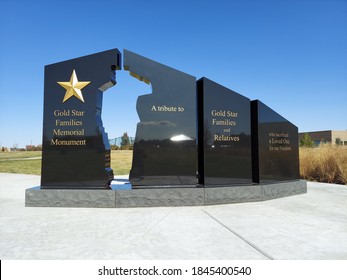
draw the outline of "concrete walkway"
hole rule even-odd
[[[0,173],[0,259],[148,259],[246,259],[250,260],[285,259],[340,259],[347,260],[347,186],[318,183],[308,183],[308,193],[301,195],[261,202],[199,207],[109,209],[59,208],[33,208],[24,206],[25,189],[40,184],[40,176]]]

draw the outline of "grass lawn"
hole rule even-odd
[[[0,172],[7,173],[13,173],[30,174],[41,175],[41,151],[19,151],[17,152],[0,152]]]
[[[115,176],[120,175],[128,175],[130,171],[132,163],[133,151],[131,150],[112,150],[111,153],[111,167],[113,170]]]
[[[0,152],[0,173],[11,173],[30,174],[41,175],[41,152],[37,151],[33,151],[31,152]],[[129,174],[131,168],[132,160],[132,151],[126,150],[111,151],[111,166],[114,171],[114,175],[125,175]]]
[[[0,152],[0,161],[5,160],[19,159],[23,159],[37,157],[41,157],[41,151],[17,151],[15,152]]]
[[[31,160],[0,160],[0,173],[12,173],[29,174],[40,175],[41,173],[41,159],[35,159]]]

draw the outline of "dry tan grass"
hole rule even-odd
[[[314,181],[330,183],[343,184],[347,184],[347,150],[345,147],[332,145],[322,145],[316,148],[300,148],[300,173],[302,178],[307,180]]]

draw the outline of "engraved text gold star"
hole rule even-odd
[[[89,84],[92,82],[88,81],[82,82],[78,81],[78,79],[75,70],[76,69],[74,69],[70,78],[70,81],[68,82],[57,82],[59,85],[66,89],[66,92],[63,101],[64,102],[73,96],[77,97],[77,98],[83,102],[84,102],[84,99],[81,90]]]

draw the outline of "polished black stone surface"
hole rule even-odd
[[[299,158],[298,135],[298,128],[273,110],[258,100],[251,101],[252,121],[252,147],[253,169],[253,181],[257,183],[271,183],[279,181],[296,180],[300,178],[299,171]]]
[[[207,186],[219,185],[218,186],[237,184],[252,184],[251,142],[250,103],[249,99],[206,78],[203,78],[197,81],[198,95],[198,126],[199,135],[198,139],[199,145],[199,169],[198,174],[199,180],[199,184]]]
[[[133,187],[168,186],[196,185],[197,156],[196,147],[196,79],[192,76],[128,51],[124,49],[124,69],[129,71],[132,76],[152,85],[152,93],[139,96],[137,102],[137,110],[140,120],[137,126],[133,155],[133,161],[130,176],[130,181]]]
[[[45,66],[44,105],[43,141],[41,187],[47,189],[98,189],[109,188],[109,184],[113,177],[113,172],[110,166],[110,148],[107,135],[104,130],[101,117],[103,91],[116,84],[115,71],[121,67],[120,52],[116,49]]]

